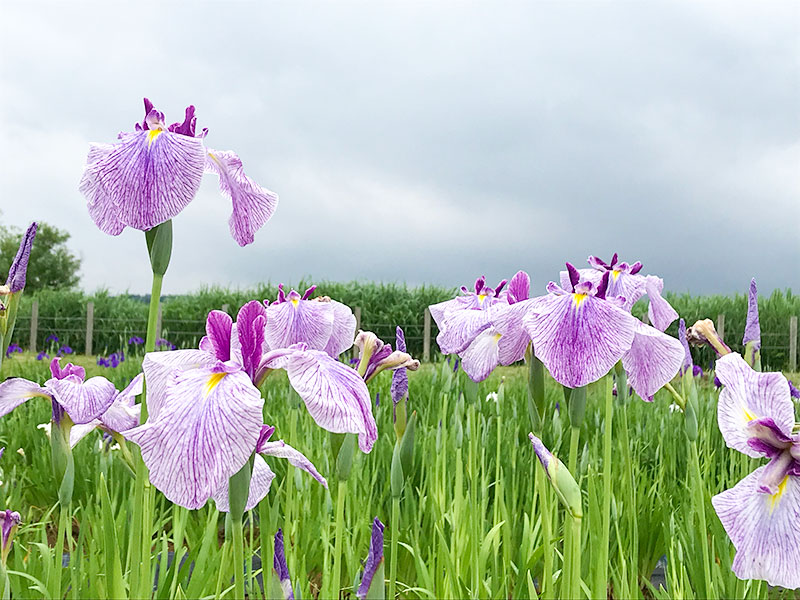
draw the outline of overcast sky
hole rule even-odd
[[[492,281],[526,269],[539,293],[568,260],[584,267],[587,254],[643,261],[644,272],[662,275],[669,290],[703,293],[743,292],[754,275],[763,291],[800,285],[800,3],[497,3],[190,3],[165,6],[114,2],[44,4],[0,1],[0,159],[2,221],[22,227],[36,218],[70,231],[70,247],[83,258],[82,287],[149,292],[150,280],[143,233],[129,229],[116,238],[97,231],[77,188],[90,142],[110,142],[143,118],[142,97],[148,96],[171,122],[181,120],[186,105],[194,104],[209,147],[238,152],[250,177],[281,195],[278,210],[249,247],[239,248],[228,232],[229,203],[219,195],[216,176],[206,175],[196,200],[174,220],[175,246],[164,292],[186,292],[205,284],[247,286],[264,280],[294,282],[303,276],[331,280],[361,279],[461,285],[484,273]]]

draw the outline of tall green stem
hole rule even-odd
[[[550,505],[549,490],[549,483],[543,469],[538,469],[535,478],[535,483],[539,498],[539,506],[541,515],[543,546],[543,559],[544,563],[541,584],[541,593],[543,600],[552,600],[554,597],[553,574],[553,561],[555,552],[553,542],[553,526],[551,518],[552,514]]]
[[[244,579],[244,552],[242,516],[237,519],[235,518],[231,519],[231,523],[233,542],[232,553],[233,551],[234,575],[234,585],[235,593],[234,597],[238,600],[244,600],[245,596]]]
[[[330,583],[330,592],[329,597],[337,599],[339,595],[341,583],[341,569],[342,543],[344,524],[344,507],[345,497],[347,493],[347,480],[339,480],[337,487],[337,500],[336,515],[335,536],[334,555],[332,579]]]
[[[59,522],[56,543],[54,550],[55,557],[50,584],[50,593],[52,598],[63,598],[61,586],[62,580],[62,575],[64,570],[63,563],[63,556],[68,527],[71,521],[71,505],[68,504],[59,506]]]
[[[389,600],[393,600],[395,597],[396,584],[397,562],[398,530],[399,519],[400,497],[393,497],[392,504],[390,554],[390,572],[388,596]]]
[[[705,512],[705,497],[704,484],[700,470],[699,457],[697,446],[697,441],[690,441],[692,463],[694,479],[693,492],[693,497],[695,504],[695,510],[699,521],[698,526],[698,531],[700,535],[702,552],[705,583],[705,593],[703,597],[714,599],[713,585],[710,570],[706,517]]]
[[[603,502],[602,511],[601,538],[597,555],[597,568],[593,594],[597,598],[603,598],[607,597],[609,537],[610,533],[611,481],[612,426],[613,414],[612,377],[608,375],[605,379],[605,406],[603,462]],[[617,393],[627,393],[626,389]]]

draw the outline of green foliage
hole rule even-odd
[[[81,262],[66,245],[71,236],[68,232],[40,221],[31,253],[27,272],[26,293],[42,290],[68,290],[76,287],[79,282],[78,272],[80,268]],[[19,247],[23,234],[15,228],[0,225],[0,273],[7,274]]]

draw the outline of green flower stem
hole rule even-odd
[[[569,569],[566,575],[566,579],[569,589],[569,593],[564,596],[564,598],[582,598],[581,585],[581,531],[582,517],[568,516],[569,528],[569,533],[568,538],[570,547],[568,551],[569,555]]]
[[[541,516],[543,547],[543,559],[544,563],[541,584],[541,595],[543,600],[552,600],[554,597],[553,574],[554,570],[553,565],[553,561],[555,550],[553,542],[553,533],[552,514],[550,506],[549,489],[549,482],[546,474],[543,468],[537,470],[535,477],[535,484],[539,499],[539,511]]]
[[[698,526],[698,530],[701,540],[705,586],[705,593],[701,596],[710,599],[715,598],[710,569],[709,555],[707,535],[708,530],[707,527],[705,511],[705,488],[701,473],[699,461],[699,455],[696,441],[690,441],[690,450],[694,480],[693,491],[693,498],[695,505],[695,511],[699,521]]]
[[[347,481],[339,479],[337,486],[337,499],[335,529],[335,537],[334,554],[332,578],[329,585],[329,593],[327,597],[337,599],[339,596],[341,583],[342,541],[344,533],[344,511],[345,497],[347,493]]]
[[[56,541],[54,550],[55,558],[50,583],[49,581],[50,594],[52,598],[63,598],[62,588],[63,560],[64,547],[66,542],[68,529],[71,522],[71,504],[67,504],[59,506],[59,521]]]
[[[392,497],[392,504],[391,529],[390,552],[390,572],[388,594],[389,600],[394,600],[395,596],[396,584],[397,560],[398,532],[399,521],[400,501],[400,497]]]
[[[234,570],[234,597],[238,600],[244,600],[245,596],[244,579],[244,554],[243,531],[242,516],[232,518],[231,523],[233,543],[232,547]]]
[[[603,494],[601,538],[597,554],[597,564],[596,579],[594,583],[593,597],[600,598],[607,598],[609,538],[610,532],[611,478],[612,429],[613,411],[612,378],[608,374],[605,379],[605,413],[603,451]],[[626,393],[626,390],[618,393]]]

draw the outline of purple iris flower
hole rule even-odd
[[[0,558],[5,566],[12,544],[14,535],[21,520],[20,514],[15,511],[8,510],[0,511],[0,533],[2,537],[2,546],[0,550]]]
[[[408,397],[408,376],[406,368],[401,367],[393,371],[390,392],[394,406],[404,399]],[[404,353],[407,351],[404,334],[402,327],[396,326],[396,346],[398,351]]]
[[[750,284],[748,300],[748,307],[745,330],[743,337],[742,344],[745,345],[752,342],[754,351],[760,350],[761,346],[761,336],[759,320],[757,288],[755,279],[752,279]]]
[[[98,357],[96,362],[98,366],[109,367],[110,363],[108,359],[103,357]]]
[[[790,396],[793,398],[800,398],[800,390],[795,386],[791,380],[788,380],[790,391]]]
[[[384,560],[384,533],[385,525],[375,516],[373,523],[369,553],[364,568],[364,572],[359,586],[357,590],[356,595],[359,600],[364,600],[367,596],[376,573],[378,569]],[[384,581],[376,581],[377,585],[384,586]]]
[[[143,374],[139,373],[122,391],[116,391],[112,401],[108,408],[96,418],[84,424],[73,425],[70,431],[70,444],[73,448],[77,443],[97,427],[102,430],[105,436],[121,433],[139,425],[140,421],[141,404],[136,404],[136,397],[143,393]]]
[[[176,345],[167,340],[163,338],[160,338],[156,340],[155,346],[158,348],[162,348],[164,347],[170,350],[176,350]]]
[[[275,535],[274,542],[274,552],[273,565],[274,571],[278,578],[283,594],[284,600],[294,600],[294,595],[287,563],[285,555],[283,534],[281,529],[279,528]]]
[[[108,362],[110,367],[112,368],[116,368],[118,367],[120,363],[119,358],[116,353],[112,353],[108,358]]]
[[[72,348],[66,345],[59,347],[57,354],[60,355],[58,356],[72,354],[73,352]]]
[[[326,296],[311,297],[317,286],[310,286],[302,296],[294,290],[286,294],[280,283],[277,300],[271,303],[264,302],[267,308],[266,343],[267,348],[285,348],[297,343],[304,343],[312,350],[322,350],[335,359],[343,352],[352,347],[355,335],[356,320],[352,311],[349,307]]]
[[[693,365],[692,371],[694,377],[702,377],[704,373],[703,372],[703,368],[698,365]]]
[[[420,362],[404,351],[399,350],[393,351],[390,344],[385,344],[372,332],[361,331],[356,337],[354,345],[360,350],[359,371],[363,373],[363,377],[366,382],[370,381],[380,372],[387,369],[395,371],[401,369],[416,370],[420,367]]]
[[[85,370],[81,367],[68,363],[62,369],[59,358],[54,358],[50,364],[52,377],[42,386],[22,378],[11,378],[0,384],[0,416],[4,416],[31,398],[42,397],[52,401],[54,418],[58,423],[65,411],[74,424],[86,424],[99,417],[107,411],[117,396],[117,391],[114,385],[103,377],[95,377],[85,380]]]
[[[800,587],[800,435],[794,433],[794,408],[787,379],[781,373],[761,373],[754,371],[739,354],[730,353],[717,360],[717,373],[724,387],[718,399],[718,424],[727,446],[754,458],[767,457],[770,463],[758,468],[732,488],[712,497],[712,504],[737,551],[731,568],[740,579],[764,579],[771,585],[792,589]]]
[[[253,453],[283,456],[315,475],[316,471],[304,457],[281,442],[267,442],[272,428],[264,428],[262,410],[264,401],[258,387],[266,375],[275,369],[286,369],[290,383],[304,401],[309,412],[319,426],[333,432],[358,434],[360,450],[369,453],[377,437],[377,428],[372,413],[371,398],[364,382],[355,371],[325,353],[300,344],[265,351],[266,310],[262,303],[253,300],[242,307],[235,324],[227,313],[216,311],[209,313],[206,325],[207,336],[202,339],[198,350],[147,353],[143,365],[148,387],[148,422],[124,434],[139,445],[152,482],[171,501],[191,509],[200,508],[213,496],[220,510],[226,510],[228,479],[242,468]],[[257,455],[254,466],[248,508],[264,496],[274,475]]]
[[[48,359],[51,357],[44,351],[40,351],[37,355],[36,360],[39,361],[46,359]]]
[[[14,353],[22,353],[23,349],[17,344],[13,343],[8,346],[8,347],[6,351],[6,358],[8,358]]]
[[[56,342],[56,344],[59,340],[59,339],[56,335],[52,334],[50,335],[49,335],[45,338],[45,342]]]
[[[241,247],[254,242],[254,233],[270,219],[277,205],[278,196],[261,187],[244,174],[241,160],[234,152],[213,150],[204,146],[207,129],[197,134],[194,105],[187,108],[184,121],[167,126],[164,115],[145,97],[145,117],[141,124],[136,123],[134,132],[120,132],[117,144],[91,144],[85,169],[78,189],[86,196],[90,215],[101,230],[112,235],[119,235],[126,226],[141,230],[148,230],[173,218],[187,206],[197,193],[204,172],[217,173],[222,194],[231,200],[234,209],[229,220],[230,233]]]
[[[14,293],[21,292],[24,288],[26,284],[26,277],[29,260],[33,242],[39,225],[34,221],[26,231],[22,239],[17,253],[10,267],[5,286],[9,289],[6,293]]]
[[[145,343],[144,339],[138,336],[132,336],[128,341],[129,346],[130,345],[141,345]]]
[[[678,317],[677,313],[662,296],[663,286],[663,279],[650,275],[641,275],[642,264],[638,261],[632,264],[624,262],[619,262],[616,252],[609,264],[594,256],[588,256],[588,262],[592,268],[579,270],[581,279],[591,282],[597,286],[606,272],[610,275],[607,288],[607,297],[624,297],[622,308],[629,312],[633,306],[642,296],[647,295],[650,301],[648,312],[650,323],[662,332]],[[561,271],[561,284],[565,289],[569,284],[569,272]]]
[[[523,324],[529,335],[536,355],[559,383],[571,388],[583,386],[602,377],[621,359],[629,384],[644,401],[652,401],[654,393],[677,374],[685,357],[685,350],[679,341],[631,316],[624,308],[626,301],[624,297],[607,295],[611,272],[607,271],[602,275],[598,284],[581,280],[579,271],[567,262],[570,291],[550,282],[547,287],[549,295],[528,301]]]

